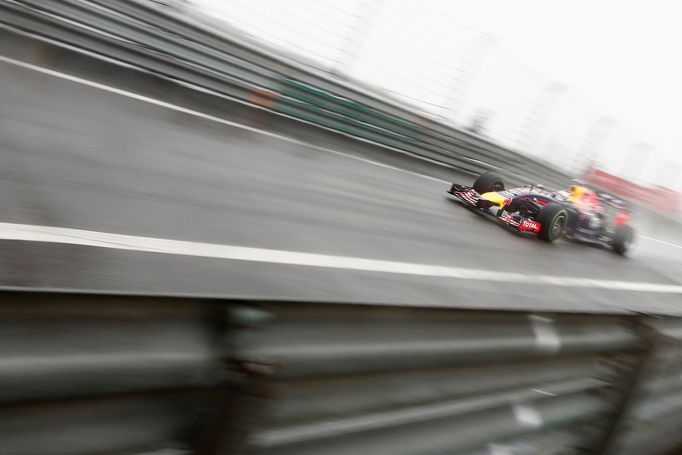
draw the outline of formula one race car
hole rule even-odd
[[[535,185],[510,189],[505,189],[502,177],[495,173],[489,172],[477,178],[472,187],[457,184],[453,184],[448,192],[460,202],[491,217],[504,226],[519,233],[535,236],[548,242],[554,242],[563,236],[574,241],[606,247],[621,255],[625,254],[634,241],[634,230],[628,223],[630,219],[630,212],[623,201],[606,193],[596,191],[583,185],[573,185],[566,191],[547,192],[541,186]]]

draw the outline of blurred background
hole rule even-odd
[[[678,67],[674,54],[679,37],[673,20],[660,2],[644,10],[637,3],[607,2],[573,2],[570,7],[525,0],[511,5],[496,1],[479,2],[475,5],[454,1],[405,2],[398,0],[317,1],[267,2],[194,0],[174,3],[219,28],[232,27],[287,54],[296,61],[358,81],[377,93],[395,98],[430,117],[489,138],[502,145],[579,175],[590,164],[639,184],[660,184],[680,191],[680,138],[675,131],[679,112]],[[633,33],[633,23],[640,32]]]
[[[682,248],[679,105],[679,30],[675,8],[666,3],[506,1],[285,0],[0,0],[0,455],[184,454],[331,455],[362,454],[411,455],[675,455],[682,446]],[[551,189],[567,189],[577,178],[619,195],[631,204],[637,241],[627,256],[561,239],[553,244],[519,237],[454,204],[445,194],[453,181],[469,186],[479,174],[493,170],[509,187],[538,182]]]

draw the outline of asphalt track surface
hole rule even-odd
[[[234,297],[494,308],[585,311],[637,311],[681,314],[682,291],[634,290],[588,284],[592,280],[678,287],[682,285],[682,250],[674,242],[641,239],[630,258],[621,258],[607,251],[561,241],[553,245],[517,237],[445,198],[446,182],[370,162],[363,158],[324,150],[131,96],[6,61],[0,63],[0,222],[47,227],[58,227],[144,238],[165,239],[319,255],[331,258],[350,258],[349,267],[326,267],[260,261],[134,250],[123,245],[91,246],[71,240],[67,243],[6,238],[0,228],[0,286],[211,295]],[[366,259],[523,275],[524,280],[469,279],[369,270],[352,266]],[[560,278],[557,284],[541,279],[548,276]],[[471,176],[461,175],[454,178],[470,183]]]

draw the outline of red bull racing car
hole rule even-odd
[[[634,229],[629,225],[630,213],[624,201],[605,193],[599,192],[582,185],[573,185],[566,191],[548,191],[537,185],[509,189],[505,189],[502,177],[492,171],[479,176],[471,187],[454,183],[448,191],[456,200],[489,216],[502,225],[516,232],[537,237],[548,242],[553,242],[562,237],[579,242],[606,247],[621,255],[625,254],[634,241]]]

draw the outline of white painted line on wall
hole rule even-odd
[[[578,277],[541,275],[425,264],[303,252],[177,240],[119,234],[77,229],[9,223],[0,223],[0,239],[10,240],[80,245],[121,250],[235,260],[263,263],[361,271],[447,278],[500,283],[521,283],[531,285],[543,285],[579,288],[593,288],[609,290],[677,294],[682,294],[682,285],[628,281],[606,280]]]

